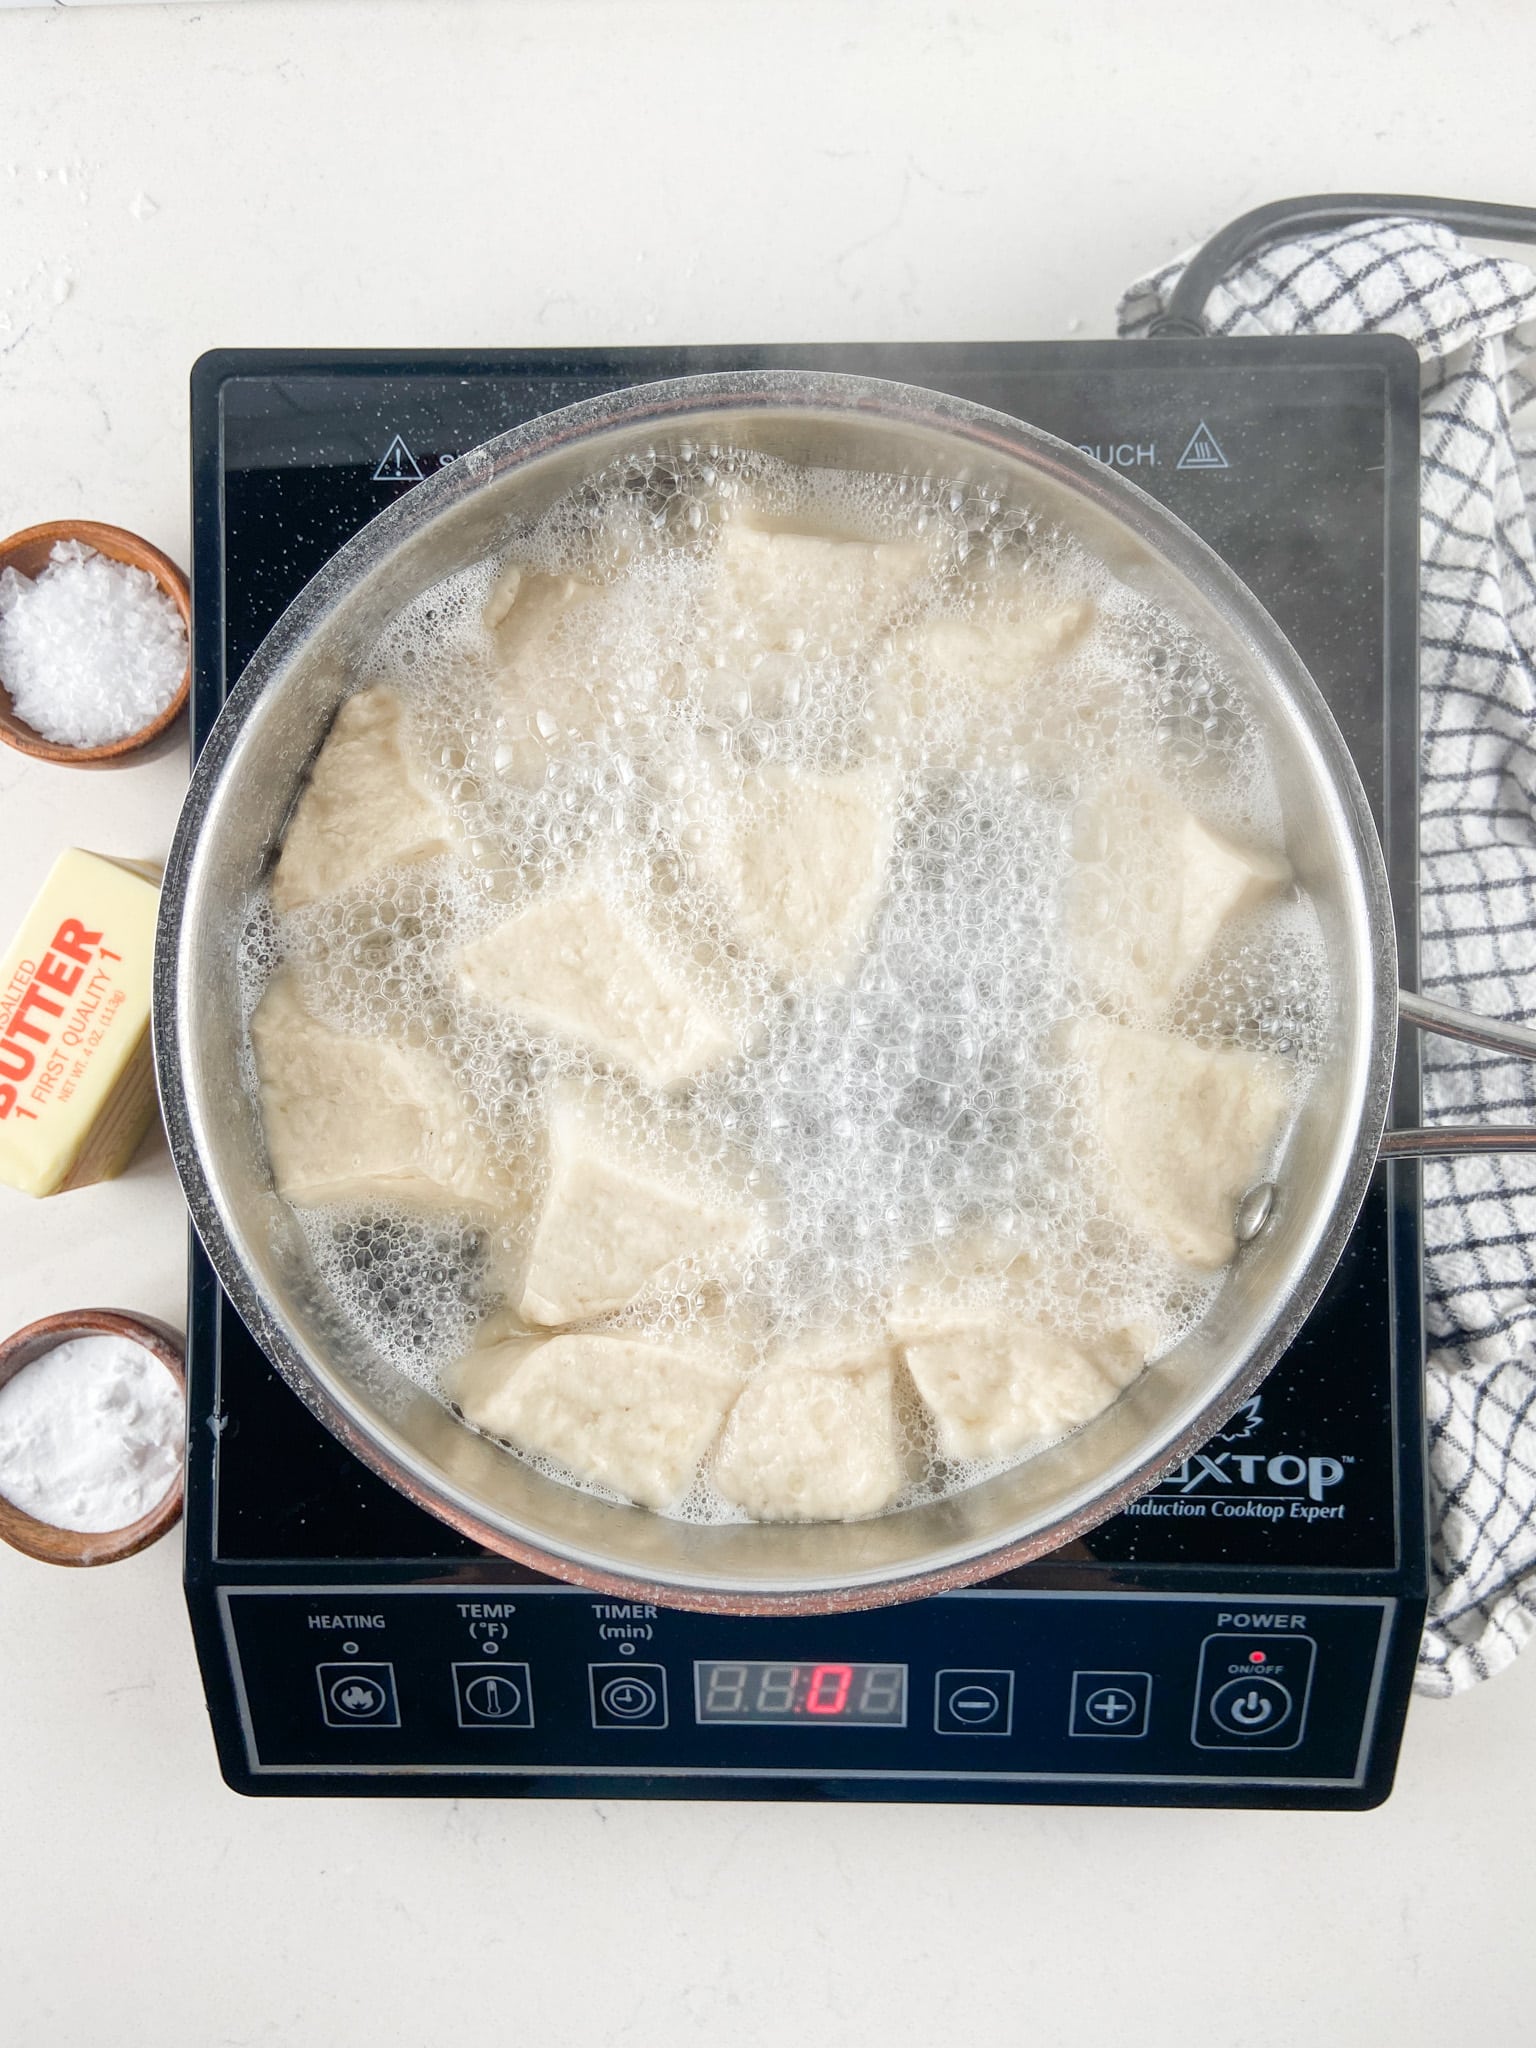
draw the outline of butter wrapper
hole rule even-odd
[[[44,1196],[112,1177],[124,1168],[156,1112],[149,1026],[153,944],[159,894],[151,871],[74,848],[60,856],[0,966],[0,1181],[33,1195]]]

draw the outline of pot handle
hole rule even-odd
[[[1476,1016],[1416,993],[1398,991],[1399,1022],[1423,1031],[1468,1042],[1482,1048],[1536,1060],[1536,1030]],[[1424,1157],[1536,1151],[1536,1125],[1524,1126],[1446,1126],[1386,1131],[1381,1138],[1379,1157]]]

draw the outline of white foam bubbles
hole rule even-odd
[[[508,538],[501,553],[431,588],[390,622],[359,677],[400,691],[418,758],[453,822],[454,856],[381,872],[353,890],[283,917],[257,905],[240,952],[250,1005],[280,959],[298,975],[307,1007],[337,1031],[432,1048],[460,1090],[467,1124],[515,1196],[495,1246],[481,1224],[391,1214],[311,1211],[299,1219],[337,1305],[381,1358],[435,1395],[527,1245],[543,1186],[546,1108],[555,1087],[602,1085],[607,1136],[680,1177],[723,1176],[760,1208],[764,1226],[735,1276],[670,1275],[604,1325],[731,1350],[747,1369],[828,1328],[878,1337],[894,1294],[916,1275],[944,1276],[970,1308],[1018,1311],[1021,1273],[1034,1273],[1062,1330],[1083,1335],[1106,1301],[1168,1348],[1199,1318],[1213,1293],[1115,1220],[1090,1169],[1095,1145],[1061,1045],[1066,1026],[1093,1006],[1074,968],[1063,909],[1083,800],[1117,773],[1154,771],[1199,816],[1258,843],[1279,843],[1279,807],[1256,718],[1211,653],[1027,507],[944,480],[799,470],[738,449],[639,450]],[[575,1045],[472,1000],[452,969],[458,948],[575,876],[594,880],[733,1024],[738,1053],[665,1099]],[[881,906],[846,972],[781,974],[734,929],[700,859],[712,818],[764,773],[835,775],[869,768],[895,792],[895,825]],[[1311,905],[1294,895],[1234,922],[1176,1003],[1171,1022],[1201,1043],[1262,1046],[1291,1060],[1302,1092],[1329,1030],[1325,962]],[[760,529],[898,542],[921,552],[918,568],[866,623],[828,634],[811,568],[775,604],[813,621],[804,633],[723,632],[712,606],[721,531],[745,517]],[[485,606],[512,565],[557,587],[535,669],[518,671]],[[936,1455],[926,1417],[907,1390],[908,1500],[937,1496],[985,1475]],[[698,1520],[734,1518],[704,1474],[678,1512]]]

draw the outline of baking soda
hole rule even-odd
[[[185,1404],[179,1385],[160,1360],[142,1346],[118,1334],[94,1334],[63,1342],[20,1370],[0,1391],[0,1495],[35,1519],[69,1531],[96,1533],[118,1530],[140,1519],[163,1500],[181,1466]]]
[[[78,542],[62,541],[54,544],[48,564],[34,581],[9,568],[0,572],[0,675],[17,717],[54,744],[84,747],[106,745],[141,731],[164,712],[175,696],[187,666],[187,638],[178,608],[147,572],[109,558]]]

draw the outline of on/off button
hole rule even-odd
[[[1289,1690],[1278,1681],[1240,1677],[1229,1681],[1212,1695],[1209,1710],[1211,1720],[1229,1733],[1244,1736],[1281,1728],[1294,1712],[1294,1699]]]
[[[1297,1747],[1303,1738],[1315,1656],[1315,1643],[1309,1636],[1285,1633],[1261,1634],[1232,1632],[1209,1636],[1202,1645],[1192,1739],[1199,1748],[1284,1750]]]

